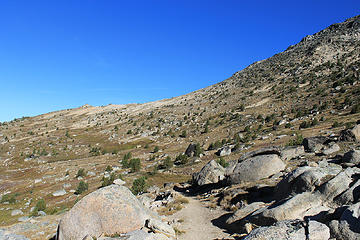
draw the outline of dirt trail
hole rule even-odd
[[[180,219],[184,220],[179,227],[179,230],[186,231],[178,237],[178,240],[189,240],[193,239],[200,240],[225,239],[233,239],[229,234],[224,232],[224,230],[212,224],[212,220],[216,219],[223,215],[226,212],[216,209],[211,209],[206,207],[204,203],[194,197],[186,197],[189,201],[189,203],[184,205],[185,207],[181,210],[173,215],[172,214],[172,219]]]

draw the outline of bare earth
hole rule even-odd
[[[199,240],[222,239],[233,239],[230,234],[226,233],[220,228],[212,224],[212,220],[216,219],[225,213],[224,211],[216,209],[211,209],[206,207],[204,203],[194,197],[186,197],[189,201],[189,203],[184,205],[185,206],[183,209],[171,216],[171,219],[181,219],[185,221],[177,228],[182,231],[186,232],[178,236],[178,240],[186,240],[195,239]]]

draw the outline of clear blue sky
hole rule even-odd
[[[300,41],[305,35],[312,34],[334,23],[359,14],[360,0],[327,1],[319,0],[286,1],[196,0],[127,0],[59,0],[55,1],[1,0],[0,8],[0,121],[6,121],[25,116],[31,116],[56,110],[76,107],[86,104],[96,105],[119,104],[151,101],[181,95],[224,80],[253,62],[267,58]]]

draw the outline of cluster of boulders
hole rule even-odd
[[[114,184],[91,193],[76,203],[72,209],[64,215],[60,221],[56,237],[57,240],[63,240],[72,239],[76,240],[91,239],[144,239],[148,240],[153,239],[175,239],[175,231],[170,225],[162,221],[158,215],[144,206],[131,192],[127,187]]]
[[[230,162],[229,166],[225,169],[216,162],[212,161],[205,165],[200,172],[193,175],[193,181],[196,185],[201,186],[208,184],[220,183],[230,187],[238,186],[239,190],[231,192],[237,192],[232,198],[232,202],[238,209],[226,219],[227,226],[230,230],[247,235],[245,240],[270,239],[292,239],[296,240],[307,239],[327,240],[331,238],[340,239],[360,239],[360,152],[355,142],[360,140],[360,124],[354,128],[341,132],[340,136],[304,138],[303,145],[283,148],[271,147],[262,149],[244,154],[239,160]],[[353,149],[340,155],[341,146],[350,146],[343,140],[352,141]],[[260,193],[266,188],[266,197]]]

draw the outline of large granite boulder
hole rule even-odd
[[[130,232],[141,229],[145,224],[148,219],[157,219],[158,217],[143,206],[131,192],[129,189],[123,186],[115,185],[110,185],[89,194],[82,199],[68,212],[61,219],[58,227],[57,240],[66,240],[70,239],[75,240],[82,240],[85,236],[98,237],[102,234],[111,235]]]
[[[216,183],[224,179],[225,169],[218,163],[214,160],[212,160],[204,166],[200,171],[201,172],[195,173],[193,175],[193,181],[199,186],[207,184]]]
[[[230,166],[226,170],[226,174],[230,184],[238,184],[236,183],[255,181],[262,179],[267,178],[284,170],[286,165],[284,163],[277,154],[271,154],[267,155],[259,155],[249,158]]]
[[[307,192],[303,192],[305,193],[298,194],[293,197],[286,200],[287,201],[277,203],[265,209],[266,210],[261,210],[258,214],[254,213],[254,215],[251,220],[253,222],[258,225],[269,225],[280,221],[287,220],[299,219],[303,220],[308,214],[308,212],[311,208],[311,214],[316,215],[317,213],[313,211],[318,208],[320,213],[323,208],[321,208],[322,204],[321,196],[318,194]]]
[[[301,221],[294,220],[292,221],[283,221],[279,222],[272,226],[258,228],[252,231],[249,235],[244,238],[244,240],[278,240],[282,239],[301,240],[328,240],[330,237],[330,232],[328,227],[324,224],[314,221],[309,221],[307,224]]]
[[[275,190],[276,196],[279,200],[292,194],[299,193],[307,191],[312,192],[318,187],[330,179],[334,177],[342,171],[342,167],[338,165],[334,164],[321,163],[318,167],[314,167],[306,166],[297,168],[291,172],[286,175],[277,185]]]

